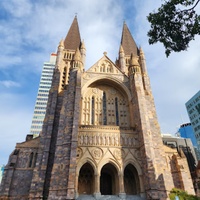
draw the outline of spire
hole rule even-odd
[[[81,41],[79,29],[77,18],[77,16],[75,16],[75,17],[70,28],[66,37],[64,41],[64,45],[65,49],[75,50],[80,47]]]
[[[123,48],[124,52],[126,56],[129,55],[130,57],[131,53],[134,55],[138,55],[138,49],[136,44],[127,26],[125,22],[124,22],[122,34],[121,40],[121,44]]]

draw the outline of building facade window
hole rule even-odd
[[[106,94],[107,93],[103,92],[103,125],[107,125],[107,105],[106,98]]]
[[[116,96],[115,101],[115,109],[116,121],[116,125],[119,125],[119,119],[118,106],[118,98]]]
[[[95,108],[95,102],[94,97],[92,97],[91,104],[91,124],[94,125],[94,120],[95,110],[94,106]]]

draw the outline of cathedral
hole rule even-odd
[[[0,190],[0,200],[7,200],[56,200],[89,199],[150,200],[169,200],[169,193],[172,188],[180,188],[194,195],[194,189],[186,158],[182,152],[163,145],[160,128],[157,119],[155,106],[145,62],[145,56],[142,48],[138,48],[125,22],[123,25],[118,57],[114,62],[108,57],[105,51],[102,56],[90,69],[85,70],[86,47],[80,35],[77,17],[75,17],[64,40],[60,41],[57,51],[57,58],[44,122],[42,131],[39,137],[35,138],[31,135],[27,135],[26,141],[17,144],[10,156],[5,169]]]

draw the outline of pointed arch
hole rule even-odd
[[[137,191],[138,193],[143,194],[144,192],[144,185],[142,175],[143,175],[142,173],[142,169],[138,162],[134,159],[136,158],[131,158],[133,159],[129,159],[124,162],[124,166],[123,170],[124,178],[124,180],[126,175],[127,178],[127,174],[125,175],[125,170],[128,169],[128,172],[127,173],[131,173],[137,177],[138,190]],[[129,180],[125,180],[124,181],[124,187],[126,187],[125,184],[126,184],[125,182]],[[125,188],[126,191],[129,188]],[[133,166],[130,168],[128,167]]]
[[[90,163],[88,162],[84,163],[80,169],[78,179],[78,193],[81,194],[85,194],[90,195],[94,193],[94,170]]]
[[[102,76],[98,76],[88,80],[83,86],[81,92],[82,90],[82,95],[83,97],[86,91],[87,93],[87,89],[88,87],[96,82],[102,82],[107,83],[107,84],[117,88],[120,91],[126,96],[127,96],[128,100],[131,101],[131,94],[129,90],[125,84],[120,80],[114,77],[113,77],[106,75],[100,75]]]
[[[125,167],[124,172],[124,189],[126,194],[129,195],[136,195],[140,194],[140,182],[138,173],[136,169],[132,164],[129,164]]]
[[[115,166],[111,163],[107,163],[101,168],[100,179],[100,191],[102,195],[115,195],[119,193],[119,179],[117,170]]]

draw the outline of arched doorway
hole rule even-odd
[[[81,194],[93,194],[94,192],[94,171],[92,167],[89,163],[84,164],[81,168],[79,173],[78,184],[78,193]]]
[[[118,193],[118,182],[119,184],[117,172],[116,168],[111,164],[109,163],[105,165],[104,165],[101,171],[100,182],[100,189],[101,195],[114,195]]]
[[[140,184],[137,170],[136,169],[133,165],[129,164],[125,167],[124,174],[124,185],[125,193],[128,195],[135,195],[140,194]]]

